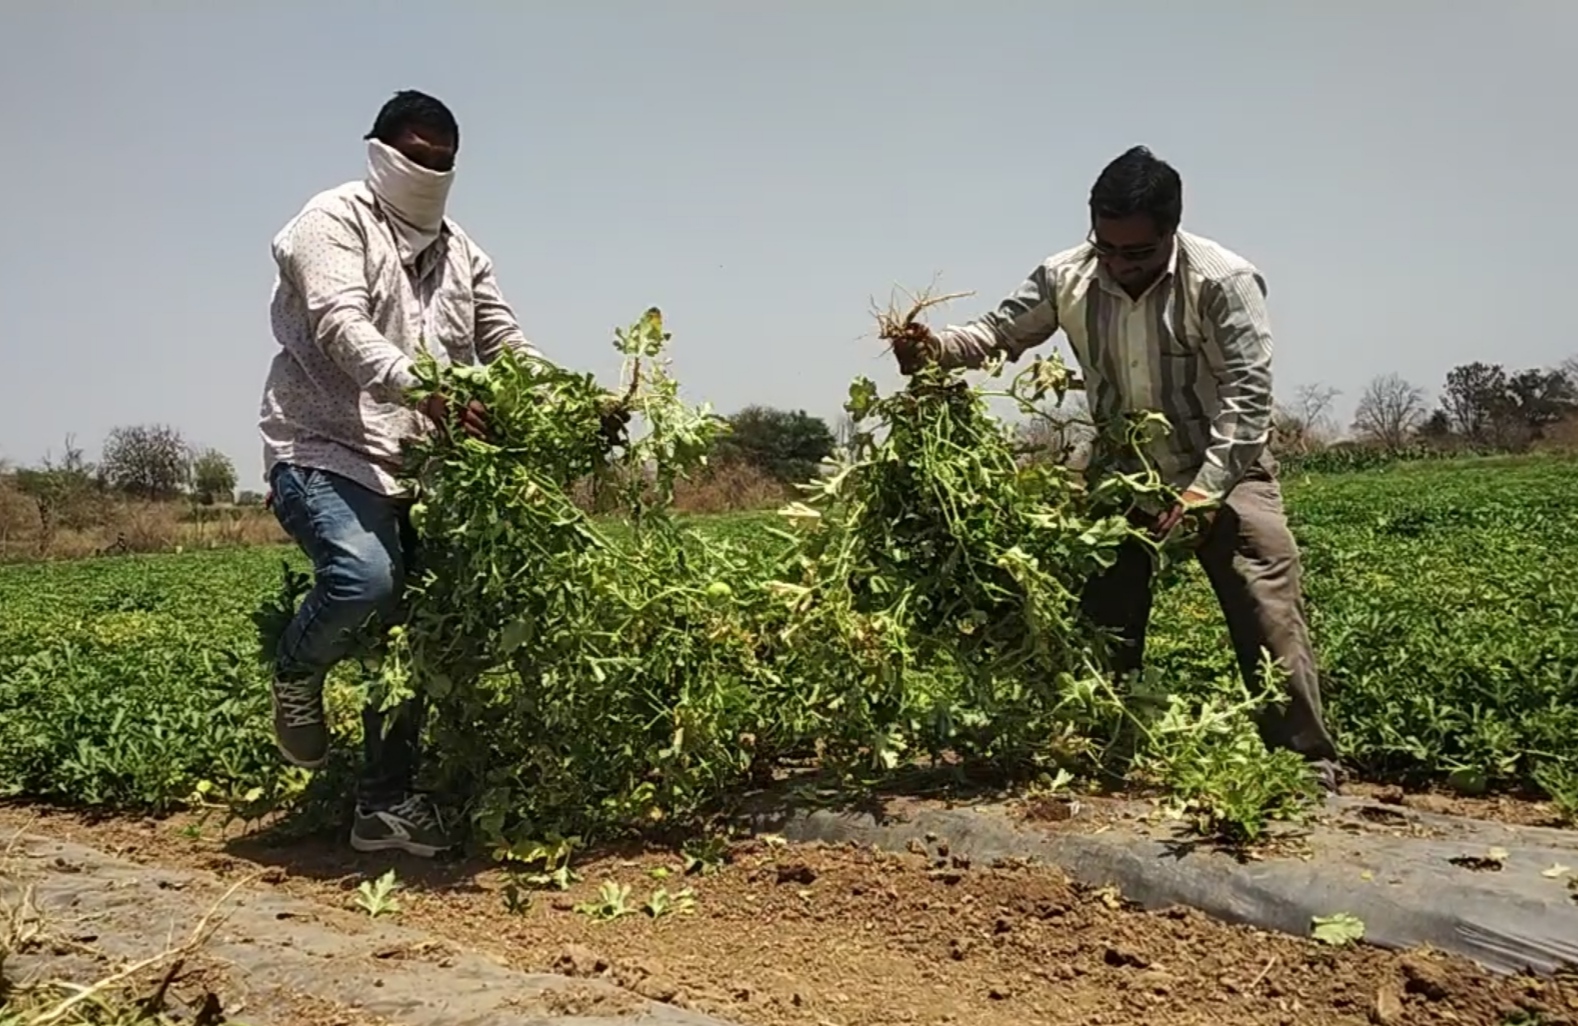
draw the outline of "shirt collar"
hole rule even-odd
[[[1180,260],[1181,240],[1176,232],[1170,254],[1161,274],[1140,298],[1145,298],[1172,278],[1178,273]],[[1092,258],[1095,263],[1095,275],[1102,288],[1124,298],[1132,298],[1127,291],[1106,272],[1092,247]]]

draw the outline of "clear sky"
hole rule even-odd
[[[659,304],[675,334],[675,368],[689,395],[726,413],[752,402],[835,415],[855,374],[898,382],[871,333],[870,305],[898,284],[978,291],[945,312],[953,320],[985,310],[1044,257],[1084,237],[1088,186],[1108,159],[1141,142],[1178,166],[1185,183],[1184,225],[1255,260],[1269,280],[1279,394],[1316,380],[1341,388],[1345,416],[1368,377],[1395,370],[1435,392],[1449,366],[1473,359],[1548,366],[1578,351],[1566,307],[1578,221],[1572,61],[1578,46],[1578,2],[1138,0],[1126,4],[816,0],[784,5],[698,0],[505,3],[130,3],[12,0],[0,9],[0,120],[7,140],[0,194],[10,239],[0,250],[0,459],[34,461],[73,433],[92,457],[113,425],[164,421],[236,458],[243,488],[259,486],[258,397],[274,345],[268,327],[272,236],[313,192],[362,175],[365,130],[395,89],[424,88],[452,105],[463,139],[451,212],[491,254],[527,334],[560,362],[615,378],[612,330]]]

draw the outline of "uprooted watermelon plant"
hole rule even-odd
[[[1125,706],[1103,676],[1103,640],[1078,617],[1079,582],[1108,563],[1123,540],[1143,537],[1126,515],[1136,505],[1159,508],[1173,496],[1152,472],[1091,476],[1056,463],[1018,459],[1011,431],[987,410],[993,396],[1028,408],[1068,389],[1069,374],[1057,359],[1036,361],[998,392],[972,386],[950,370],[926,369],[888,397],[863,378],[852,386],[848,406],[859,430],[844,460],[786,511],[774,545],[741,545],[695,531],[667,508],[675,479],[698,468],[723,424],[705,408],[686,405],[668,372],[662,316],[654,309],[616,339],[627,361],[620,399],[637,428],[616,452],[599,435],[609,397],[593,379],[537,360],[506,358],[486,368],[423,366],[423,387],[489,410],[490,440],[440,430],[412,448],[409,464],[420,498],[413,515],[426,546],[424,574],[382,651],[374,699],[388,706],[420,690],[431,703],[433,783],[465,798],[480,841],[519,853],[550,834],[590,834],[691,820],[746,783],[765,779],[789,760],[814,759],[823,770],[868,779],[923,758],[948,756],[1009,769],[1090,769],[1126,719]],[[1192,775],[1173,762],[1150,762],[1217,826],[1256,818],[1234,810],[1234,780],[1280,780],[1291,795],[1304,786],[1295,764],[1228,746],[1232,759],[1198,760]],[[571,500],[575,488],[590,477],[618,518],[594,518]],[[1252,695],[1214,713],[1248,737]],[[1139,454],[1159,419],[1135,418],[1120,443]],[[1165,562],[1186,539],[1159,550]]]

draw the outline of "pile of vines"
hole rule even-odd
[[[380,639],[371,700],[388,707],[420,692],[429,704],[429,784],[465,807],[474,838],[505,854],[528,851],[544,837],[598,835],[694,822],[744,787],[810,760],[824,772],[869,782],[923,761],[950,758],[1016,772],[1086,772],[1126,722],[1125,707],[1103,670],[1105,639],[1080,619],[1079,585],[1114,559],[1119,544],[1140,539],[1167,566],[1187,539],[1160,545],[1133,524],[1134,508],[1161,509],[1175,497],[1152,470],[1127,473],[1020,458],[1013,431],[988,410],[994,398],[1031,412],[1064,395],[1073,379],[1057,358],[1037,360],[995,391],[943,368],[925,368],[888,396],[863,377],[852,384],[847,405],[858,430],[837,465],[786,509],[773,544],[739,544],[700,534],[670,509],[675,482],[699,470],[727,424],[706,406],[686,403],[668,369],[669,335],[656,308],[615,336],[625,364],[617,401],[632,418],[627,439],[611,446],[601,428],[612,397],[593,378],[538,359],[508,355],[487,367],[422,365],[420,391],[487,408],[490,438],[479,441],[450,424],[412,445],[407,461],[425,557],[400,624],[373,632]],[[1257,777],[1199,748],[1202,718],[1174,710],[1153,729],[1189,738],[1191,757],[1161,764],[1161,775],[1193,774],[1197,800],[1214,779]],[[1141,453],[1164,421],[1143,415],[1121,426],[1109,449]],[[1251,734],[1248,697],[1217,716],[1230,754]],[[587,514],[572,497],[590,479],[608,516]],[[922,306],[883,323],[887,337],[913,324]]]

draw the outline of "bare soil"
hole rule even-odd
[[[1364,783],[1350,783],[1343,786],[1343,794],[1433,814],[1458,816],[1519,826],[1556,827],[1569,826],[1551,802],[1543,799],[1502,794],[1479,796],[1464,795],[1445,790],[1406,790],[1401,786]]]
[[[1139,911],[1114,894],[1076,888],[1057,870],[1019,865],[969,866],[938,851],[875,852],[853,847],[797,847],[760,839],[735,845],[718,871],[685,877],[677,853],[649,849],[609,854],[576,866],[582,878],[566,892],[535,891],[523,912],[506,911],[504,874],[480,865],[359,856],[333,836],[281,844],[259,834],[223,836],[188,819],[94,821],[74,814],[0,807],[0,828],[76,841],[143,865],[206,870],[226,879],[265,868],[268,885],[324,906],[325,919],[355,930],[354,888],[393,866],[401,880],[399,924],[430,933],[435,947],[387,957],[438,957],[451,948],[478,950],[518,969],[613,981],[634,995],[702,1011],[749,1026],[904,1023],[971,1024],[1296,1024],[1353,1023],[1578,1024],[1578,980],[1494,976],[1466,963],[1427,952],[1399,954],[1368,947],[1340,949],[1213,921],[1192,910]],[[641,911],[604,922],[575,910],[609,880],[630,885],[630,905],[641,907],[656,888],[694,890],[694,912],[653,917]],[[333,1012],[304,1021],[354,1021]]]

